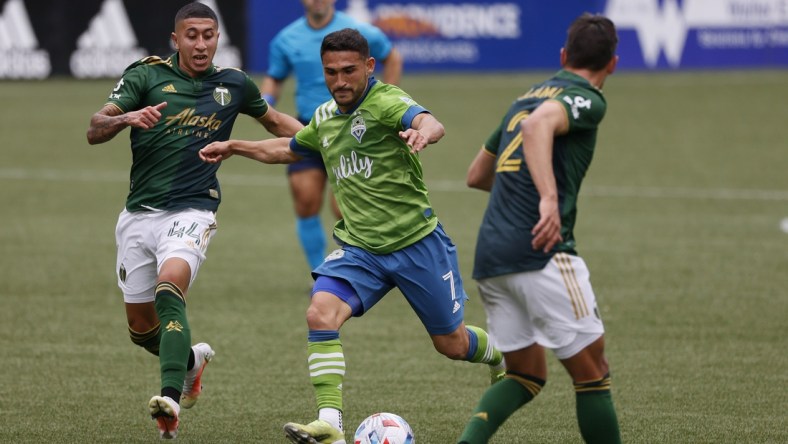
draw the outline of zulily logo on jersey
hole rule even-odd
[[[222,122],[221,120],[215,119],[216,113],[214,113],[209,116],[195,115],[196,110],[193,108],[186,108],[176,115],[167,117],[165,118],[166,126],[169,126],[175,124],[183,126],[192,126],[208,128],[208,129],[215,130],[219,129]]]
[[[372,168],[373,162],[369,157],[365,156],[361,157],[355,151],[351,151],[350,156],[340,155],[338,166],[332,166],[332,170],[336,177],[336,183],[339,184],[342,179],[345,179],[355,175],[362,174],[365,178],[369,178],[372,173]]]

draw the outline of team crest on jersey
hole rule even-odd
[[[216,102],[223,106],[225,106],[230,103],[232,97],[229,90],[225,87],[219,86],[214,89],[213,93],[213,97]]]
[[[366,125],[364,120],[362,116],[359,114],[354,117],[354,118],[351,124],[351,133],[356,139],[360,144],[364,134],[366,131]]]

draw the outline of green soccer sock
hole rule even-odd
[[[535,397],[541,390],[546,381],[527,375],[523,375],[507,372],[506,378],[490,386],[485,392],[476,407],[473,416],[469,419],[458,443],[471,444],[486,444],[503,422],[516,411]]]
[[[486,331],[478,327],[472,326],[465,326],[469,334],[469,340],[470,344],[466,360],[475,363],[485,363],[492,366],[496,366],[501,364],[503,357],[502,353],[496,348],[492,344]]]
[[[186,315],[185,300],[181,291],[177,286],[169,282],[161,282],[156,286],[155,301],[155,309],[161,324],[161,338],[159,352],[162,394],[173,397],[173,389],[178,393],[176,401],[178,403],[186,373],[191,344],[190,330]]]
[[[310,379],[315,390],[318,409],[325,408],[334,408],[341,411],[343,407],[342,388],[345,371],[345,362],[343,350],[338,331],[332,330],[310,330],[307,348],[308,354],[308,363],[310,374]]]
[[[617,444],[621,443],[620,431],[610,389],[610,379],[608,375],[599,380],[575,384],[576,398],[576,410],[578,423],[582,437],[587,444]]]

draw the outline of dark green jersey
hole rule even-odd
[[[480,279],[518,272],[541,269],[557,251],[575,254],[574,228],[577,209],[577,199],[581,184],[594,154],[598,126],[606,112],[606,103],[601,91],[594,87],[586,79],[561,69],[554,77],[533,87],[513,103],[500,125],[486,141],[484,148],[496,157],[495,179],[477,241],[473,278]],[[553,166],[559,198],[562,242],[549,253],[533,250],[531,246],[531,231],[539,219],[539,194],[525,163],[520,122],[548,99],[562,104],[568,116],[569,132],[554,139],[553,154]]]
[[[192,208],[216,211],[222,197],[216,175],[219,164],[204,163],[199,159],[198,151],[211,142],[228,140],[237,115],[243,113],[256,118],[266,114],[268,107],[255,83],[243,72],[237,69],[212,66],[201,76],[194,79],[178,68],[178,54],[165,60],[155,57],[147,57],[129,66],[110,95],[108,103],[118,107],[125,113],[167,101],[167,106],[161,110],[162,117],[155,127],[147,130],[131,128],[132,166],[130,176],[130,190],[126,204],[127,211],[142,211],[151,209],[172,210]]]
[[[334,235],[343,242],[360,247],[377,254],[391,253],[414,243],[433,231],[439,222],[432,209],[424,181],[421,162],[397,133],[409,128],[414,117],[426,110],[398,87],[382,83],[372,79],[366,95],[358,106],[347,114],[340,112],[332,99],[318,107],[309,125],[297,133],[291,146],[296,152],[306,155],[319,151],[325,163],[329,181],[343,216],[335,226]]]

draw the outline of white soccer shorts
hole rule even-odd
[[[493,338],[496,346],[503,352],[510,352],[525,348],[535,343],[552,350],[559,359],[565,359],[575,355],[600,337],[605,331],[597,309],[595,297],[590,282],[588,269],[582,258],[558,252],[543,269],[482,279],[477,283],[487,316],[488,331]]]
[[[191,269],[191,283],[193,283],[201,264],[206,258],[205,254],[209,243],[216,230],[216,220],[214,211],[191,209],[176,211],[154,211],[128,212],[125,208],[119,216],[116,228],[117,257],[116,266],[118,285],[122,291],[125,303],[137,303],[152,302],[155,297],[155,286],[161,265],[169,258],[180,258],[186,261]]]

